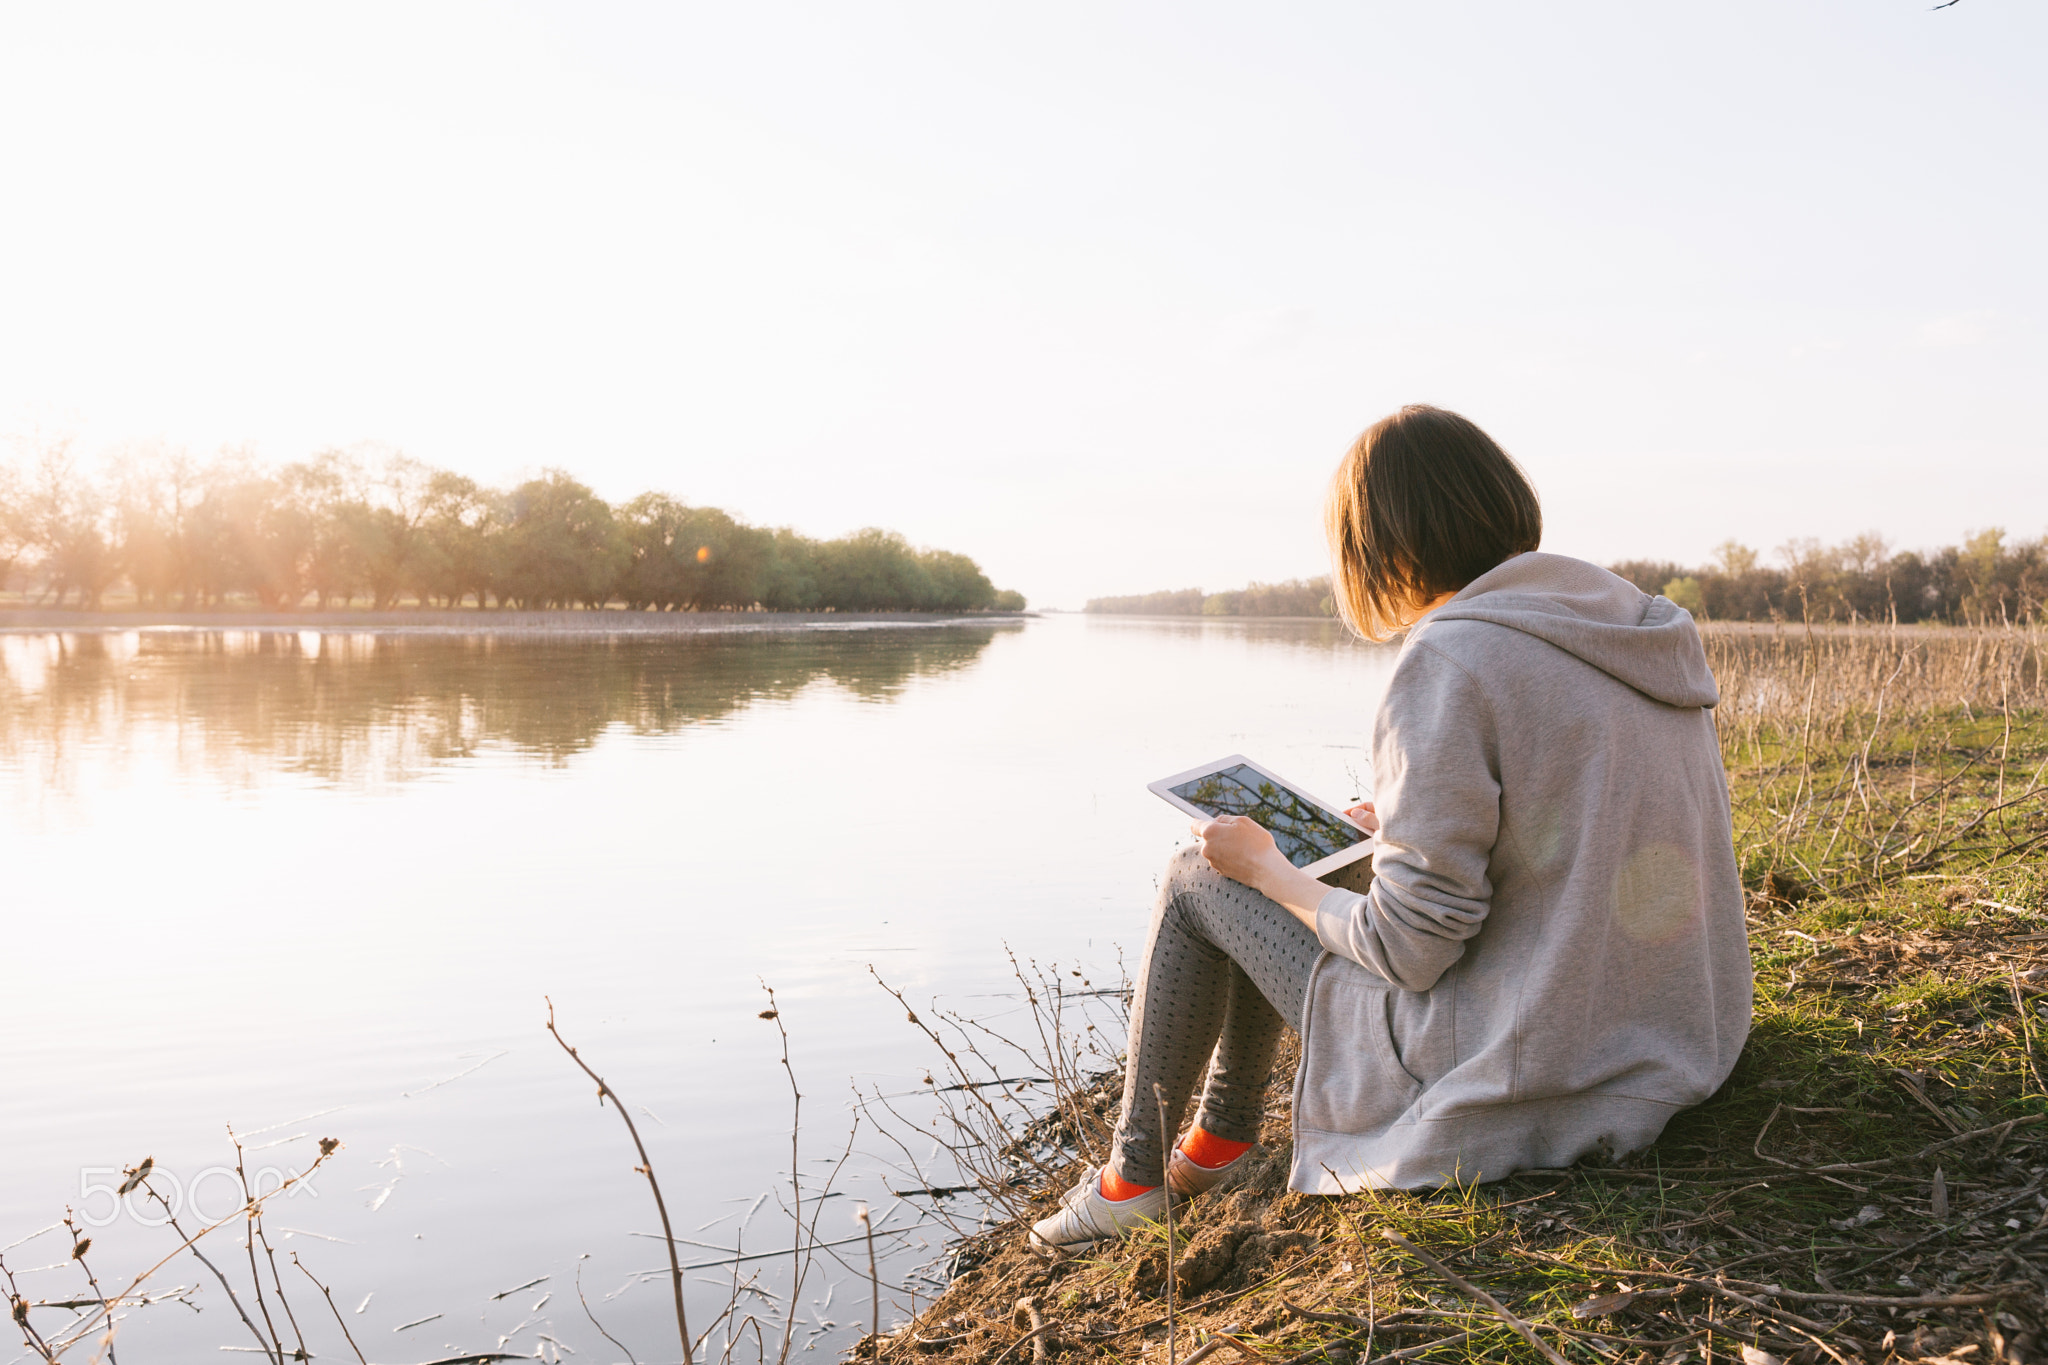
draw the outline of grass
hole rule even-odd
[[[1205,1351],[1299,1365],[1366,1359],[1644,1361],[1760,1359],[1983,1362],[2033,1359],[2048,1341],[2048,1105],[2041,1079],[2048,1012],[2048,640],[2038,631],[1733,631],[1709,632],[1757,982],[1753,1035],[1728,1084],[1626,1164],[1528,1173],[1485,1187],[1316,1198],[1285,1191],[1290,1063],[1274,1081],[1261,1159],[1245,1177],[1180,1212],[1178,1338],[1165,1340],[1165,1231],[1072,1259],[1031,1252],[1021,1234],[1065,1183],[1031,1181],[1031,1206],[967,1246],[968,1271],[906,1329],[862,1346],[865,1356],[1000,1365],[1024,1358],[1189,1361]],[[1109,1112],[1097,1098],[1062,1106],[1061,1124]],[[1035,1337],[1017,1325],[1020,1296],[1044,1314]],[[1533,1326],[1533,1347],[1507,1318]]]

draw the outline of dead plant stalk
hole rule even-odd
[[[600,1075],[581,1058],[576,1048],[567,1043],[557,1028],[551,999],[544,997],[547,1008],[547,1030],[575,1063],[597,1086],[600,1105],[609,1099],[626,1126],[642,1163],[634,1169],[646,1178],[654,1197],[663,1232],[663,1239],[670,1265],[675,1314],[685,1365],[694,1365],[691,1337],[687,1325],[682,1276],[676,1241],[661,1190],[649,1156],[626,1106]]]

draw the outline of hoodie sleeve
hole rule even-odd
[[[1318,904],[1317,935],[1326,950],[1361,964],[1403,991],[1425,992],[1464,954],[1464,941],[1480,931],[1493,895],[1488,870],[1499,827],[1500,793],[1498,753],[1491,707],[1474,677],[1445,656],[1416,639],[1398,663],[1378,719],[1373,743],[1377,810],[1382,826],[1373,858],[1374,879],[1365,895],[1333,888]]]

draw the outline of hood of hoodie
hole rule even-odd
[[[1595,565],[1565,556],[1532,552],[1514,556],[1478,578],[1415,627],[1414,634],[1424,635],[1440,621],[1479,620],[1535,636],[1666,705],[1712,708],[1720,697],[1691,614],[1666,598],[1644,594],[1631,583]]]

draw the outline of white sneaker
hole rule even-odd
[[[1090,1167],[1081,1182],[1062,1199],[1060,1210],[1033,1225],[1029,1238],[1036,1245],[1052,1247],[1079,1247],[1107,1239],[1124,1237],[1164,1218],[1167,1196],[1166,1187],[1160,1186],[1119,1202],[1107,1199],[1100,1191],[1100,1169]]]
[[[1222,1166],[1213,1168],[1201,1166],[1186,1156],[1178,1145],[1170,1154],[1167,1171],[1167,1185],[1181,1198],[1193,1198],[1213,1188],[1246,1163],[1259,1150],[1255,1145]]]

